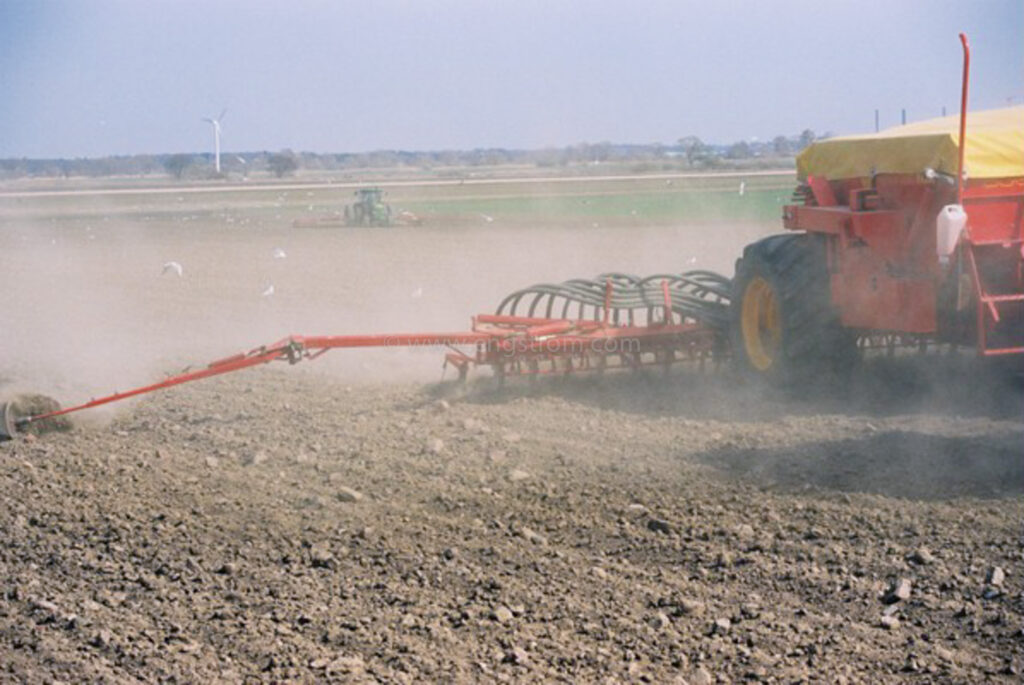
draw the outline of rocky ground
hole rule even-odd
[[[22,438],[0,448],[0,682],[426,682],[947,682],[1019,682],[1024,664],[1024,430],[1021,387],[968,369],[940,377],[909,364],[877,362],[838,396],[783,397],[684,371],[666,377],[621,375],[495,389],[485,381],[458,392],[450,386],[348,386],[308,370],[267,368],[177,388],[125,408],[111,425]]]

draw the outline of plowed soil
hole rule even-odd
[[[1019,682],[1024,664],[1024,425],[1020,384],[967,359],[936,356],[870,360],[847,386],[781,395],[692,369],[497,386],[485,376],[464,387],[436,382],[439,355],[387,350],[290,368],[269,367],[184,386],[84,418],[69,432],[29,435],[0,446],[0,678],[14,682],[825,682]],[[710,241],[683,246],[687,227],[613,233],[565,232],[444,236],[436,229],[378,234],[175,229],[140,240],[128,225],[90,240],[73,225],[38,228],[0,264],[19,289],[5,315],[4,393],[32,388],[75,401],[147,380],[167,371],[286,335],[453,327],[550,267],[552,280],[609,270],[679,270]],[[724,272],[754,228],[722,233],[709,262]],[[184,264],[183,277],[159,275],[169,258]],[[271,260],[275,245],[287,250],[287,259]]]

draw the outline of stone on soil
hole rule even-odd
[[[362,493],[352,488],[344,486],[342,486],[336,489],[336,496],[340,501],[352,503],[361,501],[365,497]]]

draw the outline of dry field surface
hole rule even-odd
[[[1021,386],[965,359],[873,360],[845,387],[788,397],[741,385],[727,373],[621,374],[498,388],[484,376],[463,387],[440,381],[442,350],[332,352],[298,368],[267,367],[181,387],[83,416],[73,431],[25,437],[0,447],[0,681],[23,682],[848,682],[1019,682],[1024,664],[1024,429]],[[774,225],[660,219],[562,220],[530,224],[500,215],[392,229],[295,229],[290,220],[318,196],[268,194],[0,198],[0,263],[6,302],[0,309],[0,395],[36,390],[73,403],[287,335],[461,329],[517,287],[614,270],[644,273],[704,267],[730,273],[743,244],[776,230]],[[161,271],[168,260],[182,264],[182,275]]]

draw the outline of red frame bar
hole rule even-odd
[[[47,413],[19,419],[18,426],[83,410],[186,383],[276,361],[298,362],[315,359],[331,349],[352,348],[475,345],[477,355],[471,356],[456,349],[446,355],[446,361],[455,364],[463,377],[471,365],[491,365],[499,376],[505,376],[505,366],[511,362],[565,359],[565,372],[574,371],[573,358],[637,355],[632,366],[643,365],[639,355],[657,349],[711,352],[715,332],[697,323],[657,324],[649,326],[618,326],[596,321],[489,315],[473,317],[473,330],[460,332],[405,333],[335,336],[290,336],[275,343],[218,359],[201,369],[170,376],[159,382],[93,399],[81,404]],[[606,365],[599,362],[597,369]]]

